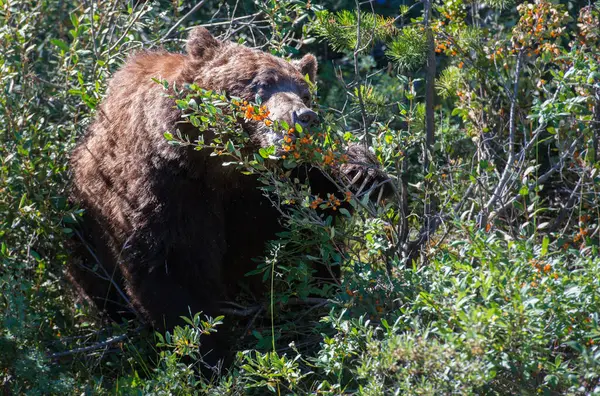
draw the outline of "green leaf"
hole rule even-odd
[[[27,194],[23,194],[19,203],[19,207],[18,205],[19,210],[23,208],[25,205],[27,198]]]
[[[269,154],[268,150],[264,148],[260,148],[259,151],[260,156],[265,159],[269,158]]]
[[[235,151],[235,147],[231,140],[228,140],[226,144],[226,150],[230,153],[234,153]]]
[[[291,159],[285,159],[283,165],[285,169],[292,169],[296,167],[296,161]]]
[[[558,377],[555,375],[547,375],[544,379],[545,383],[552,387],[556,387],[558,384]]]
[[[79,21],[75,13],[71,13],[70,18],[71,21],[74,27],[77,28],[79,27]]]
[[[542,257],[546,255],[548,252],[549,241],[549,237],[547,235],[545,236],[544,237],[542,243],[541,255]]]
[[[59,39],[51,39],[50,42],[58,47],[62,50],[66,52],[68,52],[70,47],[63,41]]]
[[[181,316],[179,317],[185,321],[185,322],[191,326],[194,326],[194,324],[190,318],[186,316]]]
[[[527,186],[525,185],[523,185],[519,191],[519,194],[522,196],[527,196],[529,192],[529,190]]]

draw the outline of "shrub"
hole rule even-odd
[[[0,129],[0,312],[0,377],[5,391],[19,393],[336,394],[597,394],[600,375],[598,344],[599,210],[599,170],[600,80],[598,50],[599,6],[539,0],[514,7],[508,1],[485,1],[477,5],[460,0],[450,0],[396,9],[314,1],[239,1],[233,7],[221,2],[148,2],[133,4],[117,0],[46,2],[0,0]],[[268,124],[296,134],[296,142],[286,141],[287,153],[277,158],[274,148],[250,152],[236,118],[257,118],[269,124],[267,109],[191,85],[171,92],[194,126],[217,128],[218,141],[193,141],[175,131],[165,131],[165,138],[175,145],[188,145],[220,155],[241,172],[257,174],[276,205],[283,210],[286,228],[255,266],[269,287],[268,300],[235,307],[226,314],[242,316],[237,329],[239,350],[234,365],[219,376],[206,375],[198,347],[214,331],[219,331],[221,319],[192,312],[187,325],[165,334],[149,334],[136,322],[106,325],[93,308],[78,300],[62,274],[81,211],[68,203],[68,153],[84,131],[103,96],[106,82],[128,53],[139,48],[181,48],[180,32],[198,23],[208,23],[214,31],[283,56],[311,50],[320,57],[321,72],[316,94],[322,125],[308,132],[297,126]],[[367,194],[314,196],[306,186],[289,178],[289,169],[303,162],[327,171],[345,161],[342,148],[350,142],[368,145],[393,180],[393,197],[373,204]],[[324,286],[312,275],[314,265],[342,269],[341,281]]]

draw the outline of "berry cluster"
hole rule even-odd
[[[329,199],[324,200],[318,196],[310,203],[310,207],[313,209],[321,208],[319,209],[326,209],[330,208],[335,211],[339,207],[341,206],[342,202],[349,202],[353,194],[349,191],[345,191],[345,198],[342,199],[338,198],[333,194],[327,194]]]
[[[548,275],[555,280],[558,280],[559,276],[557,272],[551,273],[552,269],[552,265],[541,260],[535,259],[531,259],[530,264],[534,267],[536,271],[533,275],[533,279],[530,284],[531,287],[537,287],[542,279],[543,275]]]
[[[245,101],[241,103],[236,100],[232,101],[232,103],[239,111],[243,112],[245,120],[261,121],[264,122],[266,126],[270,126],[274,123],[268,117],[270,113],[266,106],[266,105],[255,106]]]
[[[519,22],[513,31],[512,39],[515,50],[525,49],[537,55],[541,52],[548,52],[558,55],[559,51],[556,42],[559,37],[563,34],[566,28],[566,23],[569,18],[568,12],[560,10],[559,8],[547,0],[535,0],[535,3],[525,3],[518,6],[517,9],[520,14]]]
[[[299,132],[290,127],[283,139],[282,148],[286,154],[282,156],[285,159],[289,157],[300,161],[314,163],[319,163],[327,167],[335,166],[349,161],[347,155],[338,153],[330,144],[324,142],[331,139],[325,139],[325,134],[321,132],[314,134],[309,134],[303,131]]]
[[[581,8],[577,23],[579,30],[579,45],[592,47],[597,45],[600,38],[600,19],[599,12],[592,6]]]

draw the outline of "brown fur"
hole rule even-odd
[[[86,209],[84,231],[91,239],[98,259],[102,264],[101,279],[84,265],[71,265],[70,275],[92,299],[114,312],[122,308],[110,302],[119,300],[114,286],[123,288],[135,309],[149,322],[160,328],[168,328],[180,322],[179,316],[200,311],[215,316],[219,314],[219,301],[235,297],[236,286],[253,267],[252,258],[263,255],[265,244],[281,229],[277,212],[261,194],[256,179],[222,166],[222,161],[206,152],[171,146],[163,137],[164,132],[180,129],[193,134],[189,124],[179,124],[181,113],[152,78],[164,79],[179,86],[193,82],[206,89],[221,90],[248,100],[260,95],[274,118],[293,124],[295,113],[305,110],[310,98],[305,74],[314,81],[317,61],[311,54],[294,63],[235,44],[217,41],[204,28],[196,28],[189,36],[186,55],[163,52],[142,52],[132,56],[110,81],[108,93],[95,120],[72,154],[73,199]],[[274,141],[267,131],[248,124],[248,132],[257,145],[268,146]],[[308,178],[322,189],[334,191],[324,177],[313,172]]]

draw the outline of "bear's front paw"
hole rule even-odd
[[[369,200],[377,204],[390,197],[394,194],[394,187],[392,179],[385,173],[376,157],[363,144],[354,144],[349,146],[346,153],[348,158],[347,162],[340,166],[340,176],[346,187],[355,194],[356,199],[362,200],[363,196],[369,196]]]

